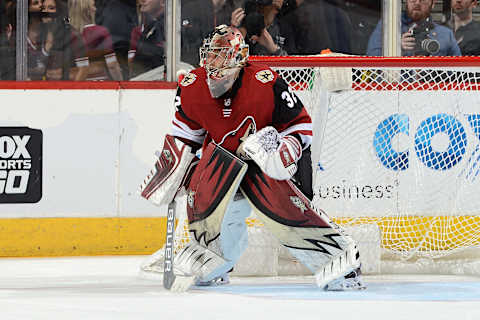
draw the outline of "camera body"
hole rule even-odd
[[[241,25],[246,28],[247,32],[247,39],[254,35],[261,36],[262,30],[265,28],[264,17],[259,11],[259,7],[270,5],[272,4],[272,0],[246,0],[244,4],[245,17]]]
[[[415,47],[414,51],[415,55],[428,56],[435,54],[440,50],[440,43],[436,39],[432,39],[429,35],[430,31],[435,27],[432,21],[428,18],[416,25],[412,29],[412,34],[415,39]]]

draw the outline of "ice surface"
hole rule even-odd
[[[159,280],[146,279],[139,276],[139,266],[145,256],[122,257],[31,258],[0,258],[0,319],[166,319],[170,320],[185,319],[214,319],[241,320],[264,319],[286,320],[309,319],[357,319],[376,320],[419,319],[480,320],[480,278],[449,276],[374,276],[366,277],[368,289],[361,292],[324,292],[315,287],[312,277],[267,278],[233,278],[231,285],[211,288],[195,288],[186,294],[173,294],[164,290]]]

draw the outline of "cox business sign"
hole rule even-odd
[[[341,131],[346,134],[335,138],[339,130],[326,133],[325,145],[320,154],[320,161],[316,176],[315,194],[323,208],[334,215],[376,215],[381,216],[396,212],[408,212],[414,214],[467,214],[477,212],[480,205],[478,195],[480,188],[480,113],[436,112],[433,107],[428,109],[386,113],[381,117],[372,117],[360,123],[358,130],[350,130],[345,126]],[[359,116],[353,113],[347,114],[348,109],[341,114],[348,120]]]
[[[458,118],[449,114],[442,113],[429,116],[423,120],[415,130],[411,132],[409,115],[403,114],[393,114],[381,122],[377,127],[374,135],[373,144],[377,157],[384,167],[396,171],[409,169],[412,153],[425,166],[434,170],[447,170],[457,166],[466,156],[468,163],[472,163],[472,169],[478,168],[469,173],[474,176],[478,175],[479,162],[480,158],[477,154],[480,140],[480,114],[472,114],[464,116],[475,136],[475,141],[468,141],[466,128]],[[400,139],[402,135],[409,136],[414,133],[414,149],[398,150],[401,144]],[[468,142],[476,145],[472,154],[466,155]]]

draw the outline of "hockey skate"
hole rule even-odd
[[[327,284],[324,288],[325,291],[347,291],[362,290],[367,289],[361,277],[361,271],[359,266],[358,268],[346,275],[336,279]]]
[[[352,243],[344,252],[336,257],[315,273],[316,280],[318,286],[326,291],[350,291],[367,289],[361,277],[361,264],[359,258],[359,253],[356,245]]]
[[[199,279],[195,281],[195,286],[217,286],[229,284],[230,282],[228,273],[226,273],[213,279],[209,281],[203,281]]]

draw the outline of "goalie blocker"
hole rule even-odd
[[[170,135],[166,135],[162,152],[156,151],[156,159],[154,167],[147,176],[140,187],[140,193],[142,197],[150,201],[157,206],[166,205],[173,201],[177,192],[186,182],[196,163],[195,159],[197,159],[190,146],[177,139]]]

